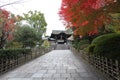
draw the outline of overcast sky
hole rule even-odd
[[[47,35],[51,35],[49,34],[53,31],[51,30],[65,30],[65,28],[60,20],[59,20],[60,18],[58,14],[59,9],[61,5],[61,1],[63,0],[0,0],[0,5],[1,5],[5,4],[9,2],[20,1],[27,1],[23,3],[22,2],[18,4],[15,4],[3,7],[5,9],[15,14],[19,14],[26,13],[31,10],[33,11],[35,10],[42,11],[40,12],[44,13],[45,18],[48,25],[47,26]]]

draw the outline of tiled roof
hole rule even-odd
[[[52,34],[58,34],[63,33],[61,32],[68,34],[72,34],[64,30],[52,30]]]

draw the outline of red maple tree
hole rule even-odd
[[[10,12],[4,9],[0,9],[0,48],[3,48],[5,44],[6,40],[12,40],[13,36],[12,33],[14,29],[15,17],[16,16],[11,16]]]
[[[120,1],[116,0],[62,0],[62,3],[61,8],[59,12],[59,14],[61,18],[62,19],[65,26],[67,27],[74,28],[74,33],[77,35],[83,35],[87,34],[90,35],[97,34],[98,32],[98,28],[103,26],[107,23],[110,23],[111,19],[109,14],[111,13],[115,13],[120,11]]]

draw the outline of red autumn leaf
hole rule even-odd
[[[88,24],[89,22],[90,21],[86,21],[82,23],[81,26],[84,26]]]
[[[113,12],[111,11],[115,12],[113,7],[111,7],[111,5],[115,5],[116,7],[117,8],[120,4],[118,4],[120,1],[116,0],[62,0],[61,8],[59,12],[59,14],[65,25],[68,27],[76,28],[75,34],[79,34],[79,35],[84,33],[84,32],[88,32],[86,33],[92,35],[98,33],[97,29],[98,27],[102,27],[105,23],[110,23],[111,19],[110,20],[109,13],[110,11]],[[85,29],[83,29],[83,26],[90,29],[86,29],[86,31],[84,31]],[[118,11],[116,10],[116,12],[120,12]],[[79,30],[76,29],[80,28],[79,29]],[[81,31],[82,29],[83,31]],[[108,8],[105,8],[106,7]]]
[[[0,23],[2,26],[1,25],[2,29],[1,27],[2,30],[0,30],[4,32],[2,32],[3,34],[2,35],[4,36],[0,36],[2,40],[3,37],[3,39],[7,37],[7,39],[11,40],[10,39],[12,38],[12,34],[11,33],[13,30],[15,21],[14,17],[12,17],[10,16],[10,12],[4,9],[0,9],[0,19],[1,19]],[[2,43],[1,41],[0,44]],[[9,36],[8,37],[8,35],[9,35]]]

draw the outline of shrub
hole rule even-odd
[[[9,42],[8,42],[5,47],[6,48],[11,48],[9,49],[14,48],[22,48],[22,43],[13,41]]]
[[[92,44],[88,46],[89,52],[89,53],[93,53],[95,46],[96,45]]]
[[[73,47],[77,49],[79,51],[81,49],[82,49],[86,48],[89,44],[89,40],[85,39],[80,40],[79,42],[75,42],[73,43]]]
[[[18,42],[22,43],[22,44],[24,48],[27,47],[34,47],[36,45],[36,41],[37,37],[35,29],[27,25],[25,25],[23,26],[18,28],[18,29],[15,34],[15,40]]]
[[[0,52],[0,59],[3,58],[4,59],[5,58],[9,58],[9,59],[13,57],[19,57],[24,54],[28,54],[31,53],[31,49],[4,49],[6,50],[1,49]]]
[[[116,33],[111,33],[113,34],[106,34],[98,37],[94,39],[91,45],[90,47],[89,45],[89,52],[92,52],[93,54],[102,56],[113,59],[117,59],[120,60],[120,50],[119,52],[120,48],[120,34]]]
[[[82,44],[80,47],[81,50],[83,50],[83,49],[88,47],[90,45],[88,44]]]
[[[50,44],[48,40],[44,40],[43,45],[43,47],[47,47],[46,48],[50,47]]]
[[[110,33],[112,34],[107,34],[99,36],[94,39],[91,44],[97,44],[102,43],[100,42],[110,38],[115,38],[113,37],[117,36],[115,37],[120,36],[120,34],[118,33]]]

